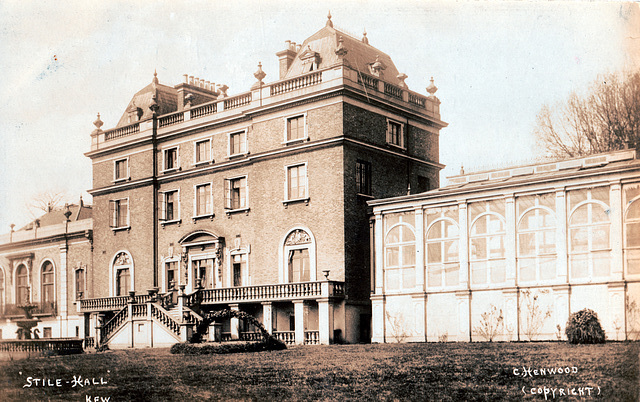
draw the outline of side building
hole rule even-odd
[[[493,341],[566,339],[564,332],[569,315],[584,308],[596,311],[609,340],[638,339],[640,332],[640,163],[634,150],[623,150],[594,156],[467,174],[451,177],[447,186],[420,194],[370,201],[375,218],[375,291],[372,295],[373,327],[372,341],[488,341],[483,332],[483,314],[493,324],[499,324],[498,318],[502,313],[503,321],[497,328]]]
[[[0,236],[0,339],[16,339],[18,335],[18,323],[30,315],[37,320],[33,335],[43,338],[89,337],[90,328],[86,327],[83,315],[79,313],[79,300],[84,298],[92,284],[91,272],[92,254],[92,207],[84,204],[81,199],[79,204],[51,210],[21,229]]]
[[[151,84],[136,93],[115,128],[103,131],[101,119],[96,120],[89,153],[93,165],[94,237],[94,269],[96,284],[90,298],[81,301],[81,310],[99,330],[100,343],[116,347],[158,346],[186,336],[181,326],[200,323],[205,312],[222,309],[240,310],[256,316],[270,332],[290,344],[370,341],[371,244],[367,200],[429,190],[439,186],[438,136],[443,127],[433,81],[426,96],[410,91],[390,57],[369,44],[366,34],[359,40],[333,27],[330,17],[325,26],[299,45],[288,40],[283,50],[277,53],[280,70],[278,81],[267,84],[260,64],[254,75],[257,80],[249,91],[229,97],[226,86],[185,75],[184,82],[171,87],[160,83],[155,75]],[[256,333],[233,318],[222,327],[222,338],[249,339]]]

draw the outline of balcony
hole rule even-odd
[[[53,316],[57,315],[57,304],[54,302],[39,302],[35,303],[31,303],[31,316],[36,317]],[[25,310],[21,307],[24,305],[9,304],[4,305],[4,314],[1,316],[8,318],[19,318],[26,317]]]
[[[117,296],[115,297],[111,297],[87,299],[80,300],[80,312],[90,312],[113,311],[120,310],[125,307],[130,299],[130,296]],[[145,294],[143,295],[134,295],[134,302],[137,304],[146,303],[152,296]]]

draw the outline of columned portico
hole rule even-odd
[[[305,332],[304,307],[304,300],[293,300],[294,307],[295,331],[295,344],[299,345],[304,344]]]
[[[236,340],[240,338],[239,324],[239,320],[237,317],[233,317],[231,318],[230,319],[230,325],[231,339]],[[238,304],[229,304],[229,309],[233,311],[240,311],[239,306]]]

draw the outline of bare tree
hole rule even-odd
[[[64,204],[64,200],[68,198],[66,193],[60,191],[56,192],[51,190],[47,190],[35,195],[31,200],[26,203],[26,208],[30,216],[34,219],[41,215],[43,213],[51,212]]]
[[[586,95],[571,94],[567,100],[552,107],[544,105],[537,116],[537,126],[534,131],[539,145],[549,156],[558,158],[575,157],[621,149],[628,145],[635,148],[640,147],[640,71],[613,73],[602,76],[591,85]]]

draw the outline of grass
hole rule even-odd
[[[571,345],[564,343],[449,343],[315,346],[295,347],[281,351],[223,355],[171,355],[167,349],[122,350],[99,353],[0,362],[0,401],[61,400],[86,401],[86,396],[110,397],[110,401],[264,400],[321,400],[332,401],[355,400],[387,401],[462,400],[545,400],[544,395],[526,395],[521,391],[544,386],[556,388],[600,387],[601,395],[588,398],[606,401],[635,401],[640,393],[639,378],[639,361],[640,343],[609,343],[601,345]],[[532,368],[559,367],[577,367],[577,373],[528,377],[515,376],[512,369],[517,368],[521,371],[523,366]],[[29,376],[62,380],[63,387],[37,387],[23,388]],[[71,386],[73,375],[106,380],[106,385]],[[578,400],[580,397],[561,397],[556,389],[556,400]]]

